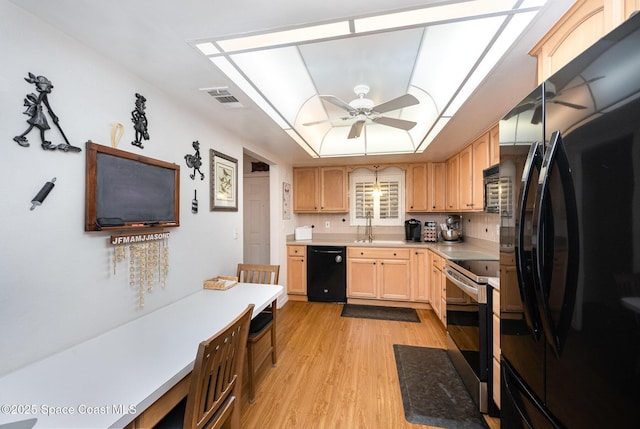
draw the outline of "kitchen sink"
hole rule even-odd
[[[406,240],[371,240],[363,239],[361,240],[355,240],[354,243],[371,244],[406,244]]]

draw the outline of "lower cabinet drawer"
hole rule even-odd
[[[361,258],[384,259],[410,259],[411,250],[407,248],[406,249],[396,248],[382,248],[366,247],[349,247],[347,250],[347,254],[349,258]]]

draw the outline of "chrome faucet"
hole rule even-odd
[[[372,213],[370,210],[366,212],[366,220],[365,233],[369,242],[371,243],[372,242],[374,238],[372,226]]]

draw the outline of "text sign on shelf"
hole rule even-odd
[[[110,237],[110,243],[113,245],[122,245],[140,243],[150,241],[155,241],[159,240],[168,239],[170,234],[169,232],[160,232],[158,233],[132,234],[128,235],[119,235]]]

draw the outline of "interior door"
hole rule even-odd
[[[243,226],[243,253],[244,263],[255,264],[270,264],[270,215],[269,192],[269,176],[259,176],[257,177],[244,177],[244,190],[243,205],[244,209]]]

